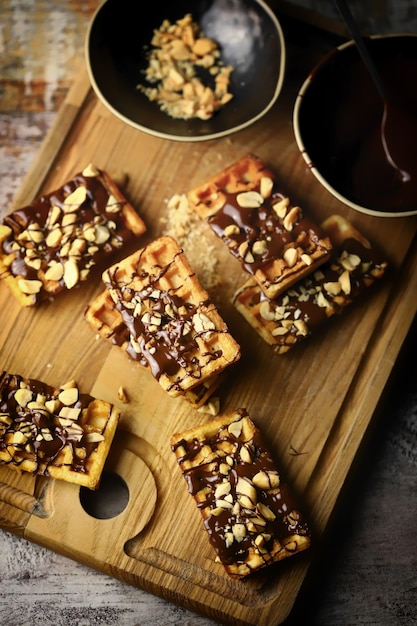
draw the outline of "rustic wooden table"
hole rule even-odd
[[[415,360],[417,334],[414,329],[369,433],[359,454],[332,520],[320,558],[310,571],[290,619],[290,623],[326,626],[351,625],[405,626],[417,623],[417,382]],[[88,21],[97,5],[94,0],[43,0],[0,0],[0,186],[3,200],[0,209],[0,217],[4,215],[49,128],[79,66],[82,62],[84,39]],[[179,624],[193,626],[210,626],[213,622],[8,533],[0,530],[0,624],[72,626],[101,624],[122,626]],[[320,39],[320,45],[326,46],[325,37]]]

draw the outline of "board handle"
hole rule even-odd
[[[0,482],[0,501],[5,503],[22,511],[31,514],[39,514],[39,508],[42,508],[40,502],[32,495],[15,487],[2,482]]]

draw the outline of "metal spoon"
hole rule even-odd
[[[382,144],[386,159],[393,169],[396,170],[402,183],[404,183],[411,180],[411,175],[396,164],[390,152],[386,136],[386,131],[387,121],[389,113],[388,108],[388,100],[386,90],[377,69],[360,32],[356,21],[353,16],[347,3],[343,0],[334,0],[337,7],[364,62],[383,101],[384,106],[381,127],[381,136]]]

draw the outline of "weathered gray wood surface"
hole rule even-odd
[[[383,400],[373,428],[353,469],[315,568],[307,580],[292,617],[292,623],[325,626],[353,625],[406,626],[417,623],[417,368],[415,362],[416,336],[410,341],[403,367],[398,369],[389,394]],[[0,0],[0,183],[3,201],[0,210],[2,216],[31,163],[65,93],[82,52],[86,24],[96,2],[85,2]],[[191,626],[208,626],[215,623],[0,530],[0,624],[72,626],[101,624],[122,626],[179,624]]]

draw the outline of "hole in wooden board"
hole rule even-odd
[[[97,490],[91,490],[85,487],[80,487],[80,501],[81,505],[87,514],[97,519],[109,519],[117,516],[124,511],[129,501],[129,489],[126,483],[117,473],[107,471],[103,473],[100,484]]]

